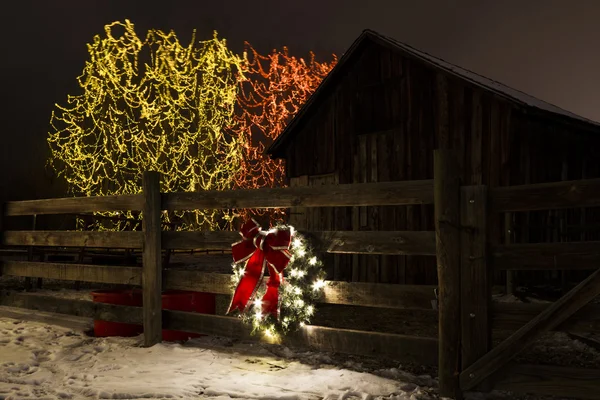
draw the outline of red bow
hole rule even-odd
[[[262,315],[270,314],[277,318],[279,311],[279,295],[278,290],[282,280],[282,272],[289,262],[291,257],[289,250],[292,234],[290,229],[273,229],[266,232],[261,230],[260,225],[253,219],[243,224],[240,233],[244,239],[232,245],[233,260],[236,264],[247,261],[241,278],[235,291],[228,313],[236,309],[243,313],[255,295],[264,275],[265,266],[269,268],[269,279],[267,283],[267,290],[262,299]]]

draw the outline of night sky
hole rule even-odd
[[[116,20],[131,19],[139,36],[144,37],[148,28],[173,29],[186,42],[194,28],[198,30],[198,39],[209,38],[215,28],[234,51],[241,51],[246,39],[263,54],[286,45],[292,55],[305,56],[311,48],[322,59],[333,53],[341,55],[363,29],[370,28],[451,62],[467,68],[588,118],[600,121],[600,13],[600,2],[593,0],[501,0],[446,1],[418,0],[304,0],[300,1],[266,0],[245,1],[235,0],[208,1],[204,0],[139,1],[123,0],[13,0],[2,5],[1,76],[3,98],[0,119],[0,199],[25,199],[60,196],[63,189],[60,184],[50,182],[43,168],[47,154],[46,138],[51,111],[55,102],[64,103],[68,93],[76,93],[76,79],[87,59],[86,44],[96,34],[102,33],[104,25]]]

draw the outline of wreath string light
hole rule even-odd
[[[242,241],[232,244],[233,264],[232,287],[234,291],[228,313],[236,312],[243,321],[253,327],[252,333],[262,332],[269,337],[277,337],[298,329],[310,321],[316,310],[314,304],[320,296],[325,285],[325,272],[322,268],[322,262],[315,256],[306,239],[290,225],[279,225],[267,231],[263,231],[258,223],[252,219],[244,224],[241,229]],[[266,269],[270,275],[267,280],[263,279]]]

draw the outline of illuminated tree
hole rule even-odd
[[[284,186],[284,164],[282,160],[272,160],[265,154],[265,150],[284,129],[286,125],[297,113],[301,107],[337,62],[336,56],[329,62],[317,62],[312,52],[307,63],[304,59],[290,56],[286,47],[281,51],[274,50],[269,56],[262,56],[246,42],[244,70],[245,79],[240,80],[240,91],[238,95],[239,106],[236,115],[236,123],[233,127],[234,136],[244,136],[247,143],[243,153],[242,167],[235,177],[235,186],[241,188],[273,187]],[[278,220],[283,210],[274,210],[270,215]],[[244,210],[241,214],[248,213],[259,214],[259,210]]]
[[[234,129],[223,129],[235,125],[234,113],[240,81],[244,79],[242,69],[243,59],[228,50],[225,39],[219,39],[216,32],[211,40],[196,42],[195,33],[189,45],[183,46],[173,32],[167,33],[151,29],[143,41],[138,37],[130,21],[107,24],[104,37],[97,35],[88,46],[89,58],[78,81],[82,93],[68,97],[66,106],[57,105],[52,115],[48,141],[51,151],[50,166],[67,180],[71,193],[88,196],[141,193],[141,179],[144,171],[153,170],[162,173],[161,191],[166,192],[228,189],[235,187],[244,167],[242,149],[246,148],[246,137]],[[184,228],[195,227],[217,228],[226,226],[232,214],[206,210],[164,216],[182,222]],[[128,212],[130,219],[139,217]]]

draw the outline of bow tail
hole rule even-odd
[[[267,290],[265,294],[262,299],[262,311],[263,315],[273,315],[277,320],[279,312],[279,288],[281,284],[281,280],[280,273],[270,264],[268,264],[269,270],[269,279],[267,283]]]
[[[246,310],[248,304],[255,295],[259,285],[262,280],[264,273],[264,262],[265,264],[264,253],[261,251],[256,251],[245,264],[244,273],[237,286],[227,313],[229,313],[237,309],[242,313]]]

